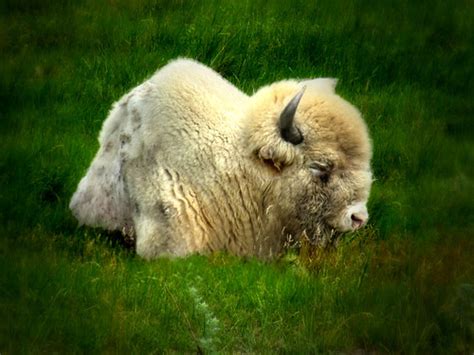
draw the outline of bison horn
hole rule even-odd
[[[303,137],[300,131],[294,123],[294,119],[297,108],[306,87],[303,87],[291,100],[284,109],[280,115],[279,126],[282,138],[286,141],[291,143],[295,145],[299,144],[303,141]]]

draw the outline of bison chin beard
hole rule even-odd
[[[287,233],[287,237],[285,245],[290,248],[297,248],[304,244],[306,244],[312,247],[325,249],[337,246],[338,241],[343,233],[335,230],[336,229],[325,223],[322,222],[318,223],[302,223],[291,233]]]
[[[318,248],[326,248],[335,247],[343,233],[337,230],[326,221],[330,218],[329,217],[326,212],[328,211],[324,200],[318,200],[315,198],[306,200],[298,205],[293,221],[288,227],[287,231],[288,231],[287,245],[295,247],[301,246],[304,243],[308,243],[310,246]]]

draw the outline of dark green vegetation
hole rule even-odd
[[[208,1],[201,3],[178,1],[83,1],[3,0],[0,5],[0,271],[0,353],[39,352],[94,352],[225,351],[352,352],[359,349],[388,353],[471,353],[474,348],[474,221],[473,217],[474,117],[474,10],[470,1],[387,1],[377,2],[347,1],[290,1],[280,4],[263,1]],[[283,78],[329,76],[340,78],[338,91],[362,110],[373,136],[375,182],[369,208],[372,218],[368,229],[345,238],[338,250],[329,252],[305,250],[299,257],[292,253],[272,263],[239,259],[228,255],[194,256],[186,259],[145,262],[117,242],[117,237],[79,227],[66,208],[70,197],[98,147],[96,136],[112,102],[175,56],[190,56],[208,64],[249,93],[263,84]]]

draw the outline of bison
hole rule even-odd
[[[70,208],[80,224],[120,231],[135,238],[137,254],[148,259],[163,256],[180,256],[224,250],[234,254],[270,257],[281,253],[287,240],[305,237],[318,246],[336,240],[341,233],[362,227],[369,219],[366,206],[372,181],[370,163],[372,151],[368,130],[358,110],[335,93],[336,79],[284,80],[261,88],[251,96],[246,95],[210,68],[191,59],[177,59],[166,65],[115,103],[99,134],[100,148],[72,198]]]

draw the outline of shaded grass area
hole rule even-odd
[[[341,0],[317,2],[211,1],[201,2],[165,1],[5,1],[0,4],[0,149],[0,235],[0,318],[0,352],[56,351],[147,352],[163,350],[190,351],[284,351],[293,352],[364,351],[417,353],[469,352],[474,349],[473,184],[474,149],[473,144],[473,74],[474,12],[468,1],[427,2],[385,1],[374,4]],[[66,207],[70,197],[98,147],[96,136],[113,101],[175,56],[189,56],[208,64],[248,93],[269,82],[290,77],[338,76],[338,91],[360,109],[369,125],[374,145],[373,168],[376,180],[369,206],[371,221],[368,229],[347,237],[336,251],[326,252],[303,249],[301,256],[291,252],[281,260],[270,263],[239,259],[223,254],[174,260],[141,261],[115,238],[97,231],[78,227]]]
[[[266,264],[253,260],[243,260],[218,253],[209,257],[196,256],[181,260],[160,259],[154,262],[146,262],[123,250],[106,245],[100,237],[87,234],[71,241],[63,235],[42,235],[38,232],[26,236],[27,246],[19,250],[16,243],[1,246],[3,254],[15,259],[15,263],[2,257],[3,286],[1,310],[4,315],[2,349],[13,351],[92,351],[147,352],[162,349],[185,351],[286,351],[298,352],[361,349],[382,351],[419,352],[453,350],[464,351],[468,335],[469,309],[474,290],[466,281],[452,286],[452,280],[467,281],[471,266],[468,260],[458,257],[464,253],[473,252],[471,243],[463,241],[454,248],[448,243],[443,243],[434,250],[422,252],[412,245],[377,244],[358,241],[344,243],[337,253],[316,256],[319,260],[309,268],[295,255],[289,255],[278,262]],[[453,256],[462,261],[452,265]]]

